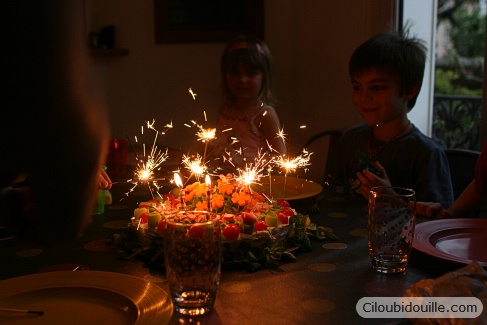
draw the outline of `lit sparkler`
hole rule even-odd
[[[201,125],[199,125],[194,121],[190,121],[197,127],[199,131],[196,133],[197,137],[197,140],[202,142],[206,144],[205,145],[203,156],[203,162],[207,161],[206,160],[207,151],[208,145],[210,141],[216,139],[216,128],[205,128]],[[206,119],[206,115],[205,113],[205,117]]]
[[[286,174],[296,171],[297,168],[299,168],[307,166],[310,164],[309,162],[311,154],[306,150],[304,149],[302,155],[297,156],[293,158],[286,158],[283,156],[279,156],[276,160],[276,165],[281,168],[284,169]]]
[[[146,144],[143,142],[143,155],[141,156],[136,152],[137,165],[134,174],[134,178],[127,181],[128,182],[132,182],[134,185],[126,195],[133,191],[138,185],[143,184],[147,185],[151,194],[152,198],[154,198],[154,194],[161,196],[159,192],[160,186],[157,182],[161,180],[160,178],[155,178],[155,172],[160,169],[162,163],[168,159],[168,149],[164,150],[158,147],[156,143],[159,134],[164,134],[168,129],[172,128],[172,123],[166,124],[164,131],[159,131],[154,127],[155,119],[150,122],[146,121],[147,128],[156,132],[148,154],[146,154]],[[141,132],[143,135],[144,129],[142,126]]]
[[[267,148],[259,149],[256,157],[249,163],[249,158],[244,157],[245,148],[237,144],[241,142],[235,137],[231,137],[233,149],[224,148],[224,153],[221,158],[231,164],[235,170],[234,179],[242,186],[249,187],[253,184],[259,184],[263,177],[269,175],[269,195],[272,195],[271,177],[273,168],[278,167],[284,170],[286,176],[297,169],[308,166],[311,154],[304,150],[302,154],[293,158],[286,158],[285,154],[279,152],[267,141]],[[155,172],[160,169],[162,163],[168,159],[168,150],[163,151],[157,147],[156,142],[159,134],[163,135],[168,130],[173,128],[172,122],[165,125],[163,132],[155,129],[155,118],[151,122],[147,122],[145,128],[155,131],[155,136],[151,146],[142,145],[143,155],[136,154],[137,165],[134,175],[134,180],[127,181],[135,184],[131,191],[140,184],[147,184],[154,198],[152,187],[158,188]],[[196,136],[198,141],[205,143],[203,157],[199,153],[182,157],[182,166],[192,174],[187,179],[188,180],[194,175],[198,182],[203,175],[208,174],[207,151],[209,142],[217,138],[216,128],[207,128],[199,124],[193,119],[184,126],[197,128]],[[288,145],[287,135],[283,128],[276,131],[276,138],[281,139],[287,147]],[[174,174],[174,180],[184,196],[183,185],[179,172]],[[197,95],[191,88],[187,88],[194,101]],[[231,131],[231,129],[220,130],[222,133]],[[205,122],[207,122],[206,112],[203,111]],[[140,132],[144,135],[144,125]],[[299,128],[307,128],[304,124]],[[268,112],[264,110],[264,117]],[[186,203],[182,198],[182,204]],[[242,165],[246,167],[237,167]]]
[[[216,138],[216,128],[208,128],[206,129],[204,128],[200,125],[198,125],[199,130],[196,134],[198,137],[198,141],[207,142],[208,142]]]
[[[285,144],[287,139],[286,136],[289,135],[284,133],[284,128],[283,128],[279,130],[278,130],[277,134],[276,134],[278,138],[281,138],[282,139]]]
[[[259,183],[261,178],[265,176],[264,173],[267,169],[270,164],[274,161],[274,157],[266,157],[269,155],[265,153],[263,155],[259,149],[257,156],[252,163],[246,163],[244,169],[238,167],[236,168],[238,175],[235,180],[244,186],[247,186],[250,190],[250,185]]]
[[[198,181],[207,170],[207,167],[203,161],[202,157],[198,154],[195,156],[188,156],[184,155],[182,161],[182,163],[185,167],[187,169],[191,172],[191,176],[190,177],[194,175],[197,179]]]
[[[285,195],[286,188],[287,182],[287,177],[288,173],[296,171],[297,168],[305,167],[309,165],[309,162],[311,154],[305,149],[303,149],[303,154],[293,158],[286,158],[281,156],[276,159],[276,165],[285,170],[285,174],[284,179],[284,197]]]

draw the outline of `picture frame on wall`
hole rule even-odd
[[[200,42],[227,42],[240,33],[246,33],[264,39],[264,0],[154,0],[155,38],[155,43],[177,43]]]

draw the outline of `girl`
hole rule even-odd
[[[286,148],[283,138],[278,136],[280,129],[280,122],[277,114],[272,105],[275,100],[273,89],[272,62],[270,52],[266,44],[257,38],[246,35],[240,35],[229,43],[224,50],[221,57],[222,86],[225,100],[219,111],[218,120],[218,136],[222,142],[222,146],[229,155],[234,165],[241,166],[246,162],[252,162],[260,154],[268,153],[281,155],[286,154]]]

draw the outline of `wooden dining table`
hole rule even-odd
[[[315,202],[313,197],[290,201],[291,206],[300,212],[309,214],[312,223],[330,228],[336,236],[336,240],[311,240],[312,251],[295,252],[296,262],[285,263],[276,268],[268,268],[255,272],[250,272],[244,267],[237,265],[222,266],[221,281],[213,311],[208,315],[194,319],[185,318],[173,313],[170,324],[361,324],[408,324],[406,319],[364,319],[356,312],[356,304],[362,297],[387,297],[402,296],[407,288],[422,279],[435,277],[460,266],[449,263],[431,263],[431,258],[414,251],[405,274],[392,275],[379,273],[372,269],[367,247],[367,232],[366,201],[330,192],[324,192],[324,198],[319,205],[319,212],[309,213],[308,208]],[[148,191],[136,190],[126,195],[130,186],[122,183],[113,185],[112,191],[113,201],[111,205],[106,205],[104,213],[93,216],[93,220],[79,241],[61,245],[45,245],[23,242],[16,238],[0,240],[0,280],[44,272],[74,270],[78,272],[103,271],[129,275],[154,283],[169,293],[165,275],[159,270],[149,267],[140,259],[127,257],[112,240],[130,220],[137,203],[147,199]]]

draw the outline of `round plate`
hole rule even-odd
[[[271,176],[270,181],[268,176],[261,178],[260,184],[252,185],[252,189],[259,193],[263,193],[270,196],[274,199],[292,200],[305,198],[317,195],[322,191],[322,186],[314,182],[300,178],[285,176]]]
[[[173,306],[169,295],[157,285],[132,276],[117,273],[94,271],[61,271],[35,274],[0,281],[0,308],[43,311],[43,315],[37,315],[0,311],[0,324],[6,324],[139,324],[166,324],[172,316]]]
[[[484,249],[487,247],[487,219],[444,219],[424,222],[416,225],[415,230],[415,236],[413,242],[413,247],[418,250],[432,256],[446,260],[465,264],[469,264],[473,259],[483,266],[487,266],[487,250]]]

